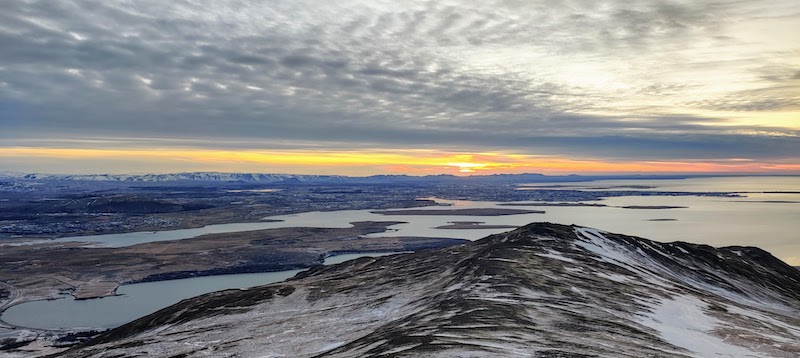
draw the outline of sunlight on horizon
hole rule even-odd
[[[356,151],[316,150],[227,150],[172,148],[144,149],[110,149],[10,147],[0,149],[0,161],[6,169],[23,172],[37,172],[34,167],[25,167],[26,162],[47,163],[49,173],[74,174],[114,173],[121,174],[161,173],[185,171],[261,172],[307,174],[335,174],[357,176],[384,174],[406,174],[410,175],[453,174],[457,175],[519,173],[567,174],[580,173],[604,174],[625,173],[779,173],[800,172],[800,165],[789,162],[757,162],[749,159],[735,158],[712,161],[608,161],[589,158],[585,159],[492,152],[484,153],[464,153],[430,150],[399,150],[379,149]]]

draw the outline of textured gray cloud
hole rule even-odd
[[[231,147],[327,146],[333,148],[496,148],[520,152],[638,159],[792,157],[800,150],[797,127],[780,123],[764,129],[765,119],[733,122],[721,112],[764,117],[777,111],[799,111],[800,96],[797,66],[800,38],[787,32],[771,42],[754,42],[766,22],[793,29],[800,23],[800,4],[794,1],[728,2],[688,1],[635,2],[623,1],[334,1],[63,1],[15,1],[3,5],[0,21],[0,136],[9,145],[35,139],[152,138],[146,143]]]

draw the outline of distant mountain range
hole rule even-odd
[[[246,289],[215,292],[187,300],[117,328],[65,353],[64,357],[370,357],[778,357],[800,356],[800,272],[762,250],[751,247],[718,248],[681,242],[663,243],[581,227],[544,223],[536,223],[505,233],[445,249],[374,258],[364,258],[301,273],[286,282]]]
[[[559,182],[574,182],[607,179],[682,179],[688,176],[668,175],[586,176],[574,175],[550,176],[536,173],[459,176],[443,174],[439,175],[418,176],[400,175],[379,175],[363,177],[356,177],[333,175],[264,174],[260,173],[237,173],[199,172],[164,174],[123,175],[119,174],[91,174],[75,175],[27,173],[8,173],[0,173],[0,179],[51,181],[92,181],[115,182],[159,182],[182,181],[213,182],[274,183],[307,183],[311,184],[360,183],[369,184],[398,183],[468,183],[472,182],[491,183]]]

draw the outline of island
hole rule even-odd
[[[390,216],[395,215],[434,216],[502,216],[509,215],[532,214],[542,214],[546,211],[536,210],[506,209],[501,208],[469,208],[465,209],[443,209],[439,210],[435,209],[421,209],[399,210],[388,210],[372,211],[370,213]]]
[[[608,205],[602,204],[593,203],[573,202],[542,202],[540,203],[502,203],[497,205],[504,206],[521,206],[544,207],[605,207]]]
[[[451,225],[443,225],[435,227],[435,229],[515,229],[519,226],[509,225],[482,225],[486,222],[470,221],[452,221],[447,223]]]

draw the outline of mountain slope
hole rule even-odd
[[[366,356],[440,357],[661,357],[665,356],[730,357],[755,356],[796,357],[800,352],[800,272],[759,249],[742,247],[720,248],[684,243],[666,244],[579,227],[539,223],[454,248],[377,258],[364,258],[303,273],[288,282],[243,290],[222,291],[187,300],[102,335],[88,345],[66,352],[67,357],[163,356],[188,357],[343,357]]]

